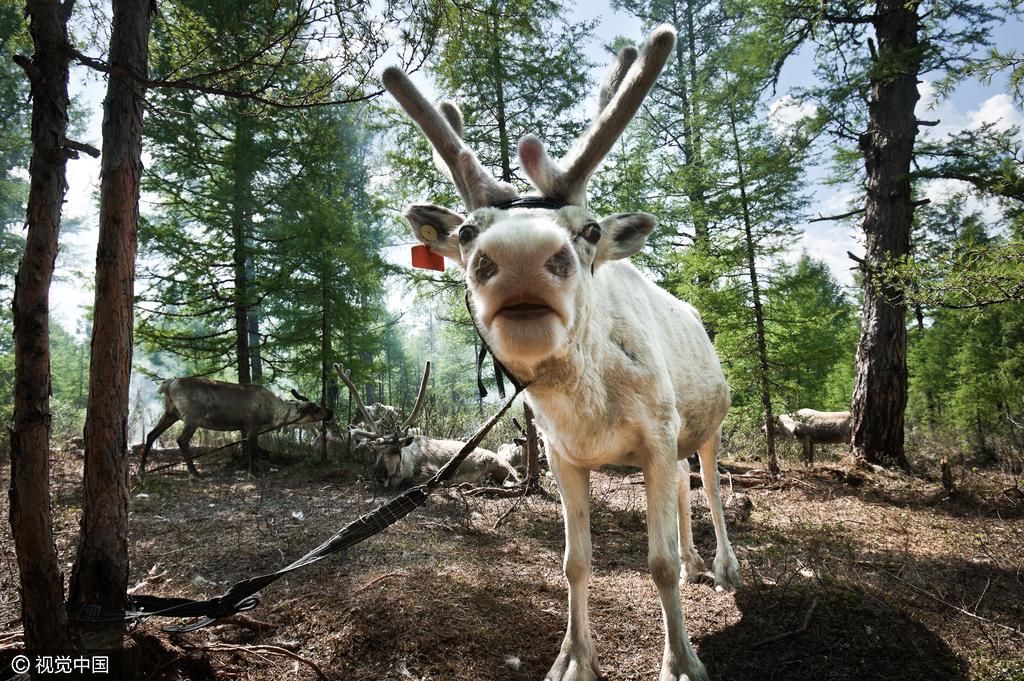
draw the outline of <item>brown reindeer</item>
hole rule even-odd
[[[146,459],[154,441],[165,431],[180,420],[184,422],[184,427],[177,440],[191,476],[200,476],[192,460],[189,443],[197,428],[220,431],[240,431],[246,436],[286,425],[299,425],[333,419],[333,412],[316,404],[293,389],[292,394],[298,401],[284,401],[264,386],[253,384],[237,384],[196,377],[185,377],[163,381],[156,391],[165,397],[165,410],[160,420],[147,436],[139,467],[139,477],[144,479]]]

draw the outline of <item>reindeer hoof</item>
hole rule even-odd
[[[592,650],[586,651],[580,651],[576,647],[565,643],[551,668],[544,678],[544,681],[602,681],[604,677],[602,677],[596,655]]]
[[[707,566],[694,548],[688,552],[684,552],[680,557],[683,570],[683,574],[684,578],[687,583],[696,583],[700,581],[703,573],[707,572]]]
[[[714,575],[716,587],[725,590],[732,590],[739,586],[742,582],[740,576],[740,570],[738,562],[734,553],[730,549],[727,553],[719,554],[714,561]]]
[[[666,658],[663,663],[659,681],[710,681],[704,666],[691,649],[683,659],[677,659]]]

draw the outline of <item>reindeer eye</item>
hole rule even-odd
[[[464,245],[470,242],[476,238],[478,234],[478,230],[475,225],[463,225],[459,232],[459,242]]]
[[[596,244],[601,238],[601,229],[597,222],[591,222],[586,224],[580,234],[586,241],[592,244]]]

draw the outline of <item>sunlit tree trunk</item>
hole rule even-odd
[[[911,195],[910,172],[917,127],[914,110],[919,97],[916,84],[921,61],[918,39],[918,2],[905,3],[895,0],[879,0],[876,6],[878,51],[872,76],[868,131],[860,138],[866,169],[866,200],[863,227],[865,235],[864,298],[860,339],[857,353],[856,376],[851,408],[853,419],[852,447],[856,455],[873,464],[907,466],[904,450],[904,411],[907,403],[906,306],[899,292],[879,279],[876,273],[888,260],[908,254],[914,207]]]
[[[14,387],[14,418],[10,433],[11,449],[10,520],[19,570],[22,619],[27,650],[70,649],[63,595],[63,583],[53,537],[49,484],[51,416],[50,409],[49,292],[58,245],[61,209],[66,189],[66,161],[74,153],[67,148],[69,67],[67,23],[72,4],[41,0],[30,0],[26,6],[34,48],[33,58],[15,58],[30,78],[32,102],[32,144],[25,252],[18,269],[13,302],[15,368]]]
[[[109,63],[111,68],[104,107],[100,202],[100,229],[97,249],[95,297],[87,414],[85,426],[85,459],[81,531],[70,585],[69,602],[77,606],[93,605],[112,610],[123,610],[127,604],[128,556],[128,420],[133,331],[133,298],[136,258],[145,86],[129,74],[138,74],[145,79],[148,69],[148,46],[153,0],[115,0],[112,5],[113,15]],[[115,621],[98,625],[81,623],[76,627],[87,647],[102,648],[119,647],[126,623]]]
[[[754,317],[758,368],[758,381],[765,423],[768,469],[773,475],[777,475],[780,471],[775,448],[775,435],[773,427],[773,406],[772,402],[764,316],[760,283],[757,269],[755,246],[743,154],[737,129],[736,112],[731,106],[728,113],[737,168],[737,177],[742,215],[746,253],[747,274],[749,279],[752,305]]]

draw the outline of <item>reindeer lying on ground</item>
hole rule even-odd
[[[530,382],[525,394],[544,436],[549,464],[561,492],[566,538],[564,568],[570,589],[567,634],[545,681],[595,681],[601,674],[588,619],[587,597],[591,566],[589,472],[608,462],[642,467],[646,486],[650,569],[661,599],[666,633],[660,681],[703,680],[708,678],[687,637],[679,596],[680,557],[689,579],[705,569],[691,538],[687,457],[697,449],[717,540],[714,574],[717,584],[729,587],[739,582],[739,566],[727,537],[716,464],[723,420],[730,406],[729,389],[713,347],[695,310],[658,288],[626,260],[641,249],[656,220],[645,213],[618,213],[600,220],[587,209],[587,180],[634,116],[674,47],[675,32],[668,25],[655,29],[639,57],[631,47],[622,50],[602,91],[597,118],[558,165],[551,161],[537,137],[527,135],[519,143],[520,164],[541,195],[520,198],[515,187],[492,178],[461,139],[462,115],[451,102],[437,109],[422,96],[404,73],[393,67],[384,72],[384,85],[431,141],[440,169],[452,180],[469,213],[465,216],[437,205],[410,205],[404,213],[419,241],[464,269],[471,310],[481,335],[498,360],[519,380]]]
[[[333,413],[292,390],[292,394],[298,401],[283,401],[265,387],[253,384],[236,384],[195,377],[164,380],[156,391],[165,398],[165,410],[160,420],[147,436],[139,467],[139,477],[144,478],[147,457],[154,441],[165,431],[178,421],[184,421],[184,427],[176,442],[184,455],[190,475],[194,477],[200,476],[193,462],[189,444],[194,432],[199,428],[220,431],[241,431],[245,436],[285,425],[299,425],[333,419]]]
[[[374,425],[372,431],[353,429],[352,433],[365,438],[355,448],[357,456],[362,460],[374,460],[374,479],[388,487],[396,487],[416,477],[430,477],[465,445],[462,441],[427,437],[413,432],[412,424],[420,412],[425,397],[430,367],[429,361],[426,366],[412,414],[392,431],[383,432]],[[481,485],[493,481],[500,484],[506,481],[518,482],[518,477],[513,467],[488,449],[476,448],[466,459],[459,468],[453,482],[457,484],[467,483]],[[363,403],[356,388],[345,372],[339,371],[339,375],[346,384],[366,423],[375,424],[367,407]]]
[[[774,431],[777,435],[794,438],[802,443],[806,463],[813,463],[815,444],[837,444],[850,442],[852,433],[852,421],[851,412],[823,412],[810,409],[801,409],[793,414],[778,415],[774,419]]]
[[[407,437],[399,441],[400,449],[389,441],[371,441],[363,445],[377,451],[374,473],[375,480],[387,487],[396,487],[415,478],[424,478],[432,476],[465,445],[464,441],[432,438],[420,435]],[[454,484],[483,485],[493,483],[501,484],[506,482],[519,483],[519,477],[512,465],[492,451],[477,447],[460,466],[453,480]]]

